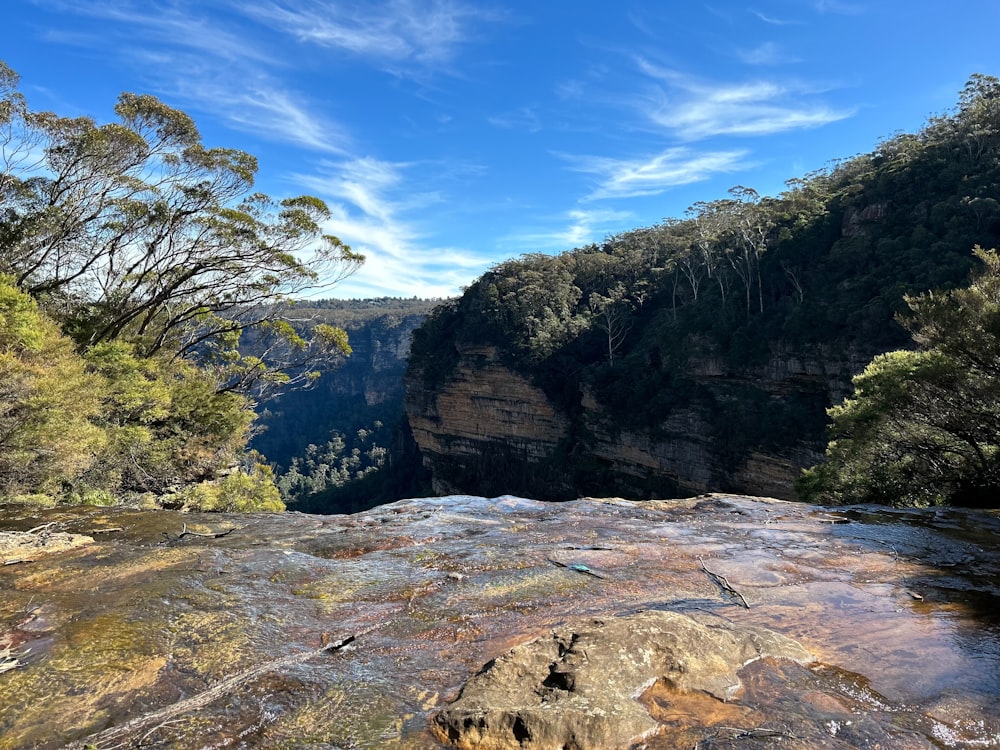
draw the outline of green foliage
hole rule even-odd
[[[280,512],[286,509],[275,484],[273,474],[269,467],[257,464],[248,471],[242,470],[230,474],[217,481],[200,483],[188,486],[176,495],[175,501],[187,509],[206,512]]]
[[[975,250],[985,266],[967,287],[943,294],[927,294],[907,299],[913,314],[905,321],[921,348],[917,351],[896,351],[877,357],[854,381],[854,395],[828,411],[833,423],[826,463],[807,471],[800,483],[800,495],[809,500],[831,502],[871,502],[898,505],[958,504],[995,506],[1000,493],[1000,259],[995,251]]]
[[[230,392],[219,392],[210,373],[185,360],[171,360],[161,357],[137,357],[129,345],[118,342],[95,346],[87,355],[88,365],[106,382],[104,407],[98,422],[108,436],[107,444],[86,477],[95,487],[111,487],[117,493],[163,493],[177,486],[211,479],[223,473],[241,459],[255,415],[251,403],[245,396]]]
[[[238,150],[205,147],[192,118],[151,96],[123,93],[115,109],[119,121],[107,124],[32,111],[17,89],[18,76],[0,61],[0,367],[0,497],[42,495],[76,503],[101,504],[194,490],[199,508],[279,510],[282,506],[269,468],[233,469],[245,459],[257,398],[313,383],[320,373],[350,353],[346,332],[292,313],[291,295],[328,286],[355,270],[364,258],[321,229],[330,212],[321,200],[307,195],[278,201],[253,190],[258,160]]]
[[[377,471],[385,465],[388,449],[378,443],[389,435],[383,423],[377,421],[369,428],[360,428],[347,440],[335,431],[324,445],[308,444],[304,456],[294,458],[288,470],[278,477],[277,484],[283,499],[289,503],[296,503],[310,496],[332,488],[340,488]]]
[[[162,355],[187,358],[211,365],[222,388],[258,395],[312,381],[315,369],[334,361],[346,351],[333,332],[324,330],[315,342],[289,325],[279,325],[289,311],[289,296],[329,286],[356,270],[364,258],[321,230],[330,210],[312,195],[276,200],[253,190],[258,160],[238,150],[205,147],[191,117],[148,95],[122,94],[115,109],[120,121],[101,126],[88,118],[69,119],[30,111],[14,88],[17,79],[5,66],[0,71],[0,114],[5,158],[0,168],[0,272],[12,275],[16,284],[36,298],[83,350],[102,343],[126,340],[140,357]],[[256,355],[246,359],[238,346],[240,332],[255,332]]]
[[[101,381],[86,372],[84,362],[75,352],[71,341],[61,334],[56,324],[40,312],[34,300],[13,286],[9,279],[0,278],[0,496],[60,493],[64,484],[74,482],[91,467],[94,455],[104,443],[105,436],[92,422],[101,408]]]
[[[1000,179],[1000,80],[979,75],[971,77],[954,111],[931,120],[919,133],[888,137],[870,153],[833,163],[830,168],[788,182],[784,194],[764,198],[748,187],[734,187],[726,198],[694,204],[682,219],[670,219],[555,256],[532,255],[497,266],[471,285],[461,299],[437,309],[414,338],[409,377],[424,384],[423,397],[432,399],[470,347],[494,346],[502,362],[541,386],[573,423],[563,473],[571,479],[578,464],[589,460],[592,428],[581,405],[583,394],[599,403],[609,426],[666,436],[690,419],[704,421],[719,486],[726,484],[732,469],[758,449],[792,455],[824,447],[824,410],[830,405],[829,384],[805,377],[784,393],[734,389],[730,384],[755,378],[761,367],[788,357],[810,362],[851,361],[913,344],[897,316],[907,310],[907,298],[932,289],[952,290],[965,280],[973,264],[967,248],[1000,240],[1000,206],[994,194]]]

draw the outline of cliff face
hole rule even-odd
[[[403,379],[413,333],[425,317],[422,313],[402,316],[388,315],[345,325],[353,353],[333,372],[325,373],[312,389],[287,394],[266,405],[268,410],[260,419],[266,431],[254,438],[252,446],[278,465],[287,466],[293,456],[303,455],[308,444],[323,445],[330,437],[331,431],[349,434],[361,428],[370,429],[375,420],[391,425],[402,416],[404,395]]]
[[[666,420],[651,428],[619,424],[585,386],[571,409],[557,407],[542,390],[500,362],[493,347],[460,347],[458,364],[446,382],[430,390],[412,375],[407,382],[406,415],[438,492],[514,493],[530,491],[546,496],[567,498],[603,491],[638,497],[662,497],[681,492],[728,491],[792,499],[793,485],[802,468],[815,464],[821,457],[825,407],[840,401],[849,390],[850,378],[864,367],[871,355],[824,351],[792,352],[776,345],[766,361],[737,371],[711,355],[692,359],[682,375],[697,397],[679,405]],[[729,426],[759,421],[762,434],[759,444],[736,440]]]
[[[416,379],[408,379],[406,407],[410,428],[431,473],[434,490],[438,495],[464,491],[469,477],[479,475],[479,480],[500,486],[505,478],[500,462],[521,472],[530,471],[542,461],[549,460],[568,435],[570,420],[551,404],[543,391],[498,362],[494,347],[463,347],[460,361],[444,389],[432,394],[423,391]]]

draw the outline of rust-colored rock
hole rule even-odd
[[[660,725],[637,699],[650,685],[661,681],[677,691],[706,693],[722,703],[732,698],[741,687],[738,671],[758,658],[777,657],[805,662],[813,659],[800,645],[784,636],[759,628],[738,628],[718,620],[709,626],[681,613],[654,610],[623,617],[594,618],[568,623],[493,660],[466,683],[458,700],[437,714],[433,720],[440,736],[458,747],[483,750],[559,750],[603,750],[625,746],[657,732]]]
[[[570,644],[592,636],[587,623],[642,622],[661,613],[679,623],[686,616],[738,639],[752,633],[764,653],[781,653],[761,638],[765,630],[802,644],[818,663],[763,658],[739,669],[739,660],[758,654],[731,644],[729,661],[699,689],[669,665],[643,672],[640,643],[626,632],[593,638],[619,642],[603,663],[612,700],[638,718],[627,736],[656,727],[641,743],[649,750],[679,750],[746,747],[788,750],[852,750],[863,747],[969,750],[995,746],[1000,732],[1000,515],[948,509],[825,508],[725,495],[674,501],[577,500],[565,503],[461,496],[407,500],[351,516],[205,514],[78,507],[0,506],[0,529],[24,532],[51,523],[53,532],[91,535],[94,543],[20,564],[0,566],[0,750],[81,750],[87,746],[179,750],[198,748],[447,750],[434,722],[484,664],[540,637],[539,681],[553,703],[563,693],[600,690],[601,676],[582,671],[594,648]],[[706,570],[725,578],[750,606],[723,588]],[[723,701],[734,684],[733,670],[742,687]]]

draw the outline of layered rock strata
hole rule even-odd
[[[865,367],[867,355],[818,351],[808,354],[775,349],[766,362],[737,371],[715,357],[693,358],[684,374],[702,396],[697,402],[679,403],[665,420],[651,428],[619,423],[586,387],[578,395],[579,406],[569,411],[553,402],[543,390],[504,364],[493,347],[461,346],[458,363],[446,380],[430,389],[413,374],[407,380],[406,411],[413,435],[433,478],[435,491],[483,494],[515,493],[562,499],[604,490],[632,497],[659,497],[715,491],[731,491],[793,500],[794,483],[803,468],[820,462],[824,409],[849,393],[851,377]],[[776,434],[750,435],[734,446],[730,433],[751,431],[754,422]],[[812,424],[807,428],[788,415],[799,410]],[[798,434],[812,434],[812,439],[803,441]],[[784,416],[772,420],[770,412]]]

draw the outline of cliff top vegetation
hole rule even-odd
[[[354,270],[364,259],[320,227],[329,210],[319,199],[307,195],[276,200],[254,190],[257,161],[250,153],[205,145],[190,117],[150,96],[122,93],[115,109],[118,121],[106,124],[31,110],[18,88],[18,75],[0,62],[0,370],[0,498],[37,497],[108,503],[131,497],[173,497],[176,504],[233,509],[282,507],[267,468],[245,452],[256,401],[280,390],[307,384],[317,377],[320,367],[350,351],[344,330],[322,323],[302,333],[287,316],[289,298],[332,284]],[[241,346],[241,338],[253,336],[253,353]]]
[[[782,450],[801,443],[818,450],[825,444],[826,404],[807,389],[779,401],[735,385],[708,390],[690,376],[696,362],[713,361],[735,377],[783,353],[818,359],[868,359],[880,352],[914,345],[896,317],[907,311],[907,295],[954,289],[965,282],[974,263],[973,246],[994,247],[1000,235],[1000,80],[979,73],[968,80],[953,111],[929,119],[920,132],[892,134],[867,153],[835,161],[827,169],[789,180],[780,196],[762,196],[750,187],[734,186],[725,197],[691,206],[683,216],[607,238],[602,244],[576,248],[559,255],[530,254],[491,268],[458,299],[436,309],[415,337],[410,373],[431,397],[452,372],[463,346],[493,345],[506,365],[534,380],[568,415],[580,414],[582,392],[592,395],[616,423],[655,434],[680,404],[698,404],[710,424],[719,463],[733,467],[753,449]],[[587,473],[569,457],[566,472]]]

